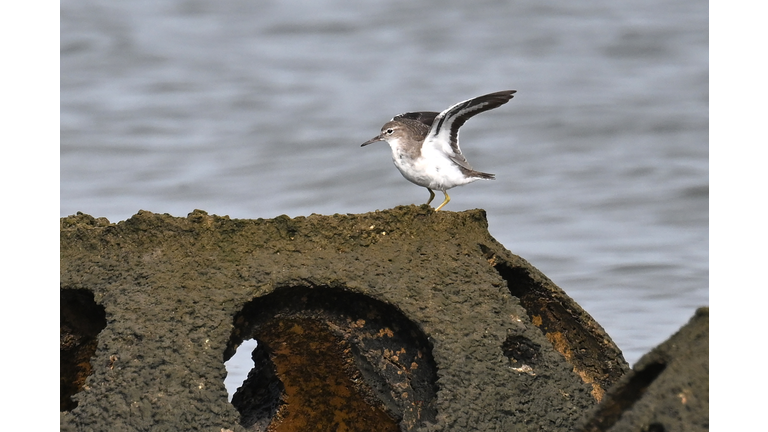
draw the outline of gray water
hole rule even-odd
[[[194,209],[241,218],[365,212],[427,201],[427,191],[406,181],[393,166],[386,143],[360,148],[391,116],[406,111],[441,110],[458,101],[498,90],[519,90],[508,104],[473,118],[462,128],[461,147],[475,169],[496,174],[498,180],[477,182],[452,190],[447,210],[486,209],[492,234],[511,251],[527,259],[567,292],[605,328],[632,363],[687,322],[696,307],[708,304],[708,5],[706,1],[472,1],[227,1],[163,0],[120,2],[61,0],[61,217],[80,211],[115,222],[127,219],[141,209],[183,217]]]

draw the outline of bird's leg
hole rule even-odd
[[[442,191],[445,195],[445,199],[442,204],[435,209],[435,211],[438,211],[450,201],[450,198],[446,191]]]
[[[427,188],[430,193],[430,197],[426,204],[429,205],[431,203],[435,196],[434,192],[429,188]]]

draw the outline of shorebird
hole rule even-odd
[[[431,203],[435,196],[434,190],[441,190],[446,198],[434,211],[439,211],[451,200],[446,190],[482,179],[494,180],[496,175],[473,170],[461,152],[459,145],[459,129],[469,118],[482,112],[496,108],[508,102],[517,90],[506,90],[481,96],[460,102],[439,113],[435,112],[409,112],[397,115],[383,126],[379,135],[360,145],[364,146],[380,141],[385,141],[391,146],[393,162],[402,175],[411,182],[428,189],[430,196],[427,205]]]

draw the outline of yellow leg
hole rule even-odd
[[[426,204],[429,205],[431,203],[435,196],[434,192],[429,188],[427,188],[430,193],[430,197]]]
[[[435,209],[435,211],[438,211],[450,201],[450,198],[446,191],[444,191],[445,197],[445,199],[442,204]]]

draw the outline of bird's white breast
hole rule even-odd
[[[477,180],[477,178],[466,178],[455,163],[444,153],[433,148],[422,148],[420,154],[414,157],[402,147],[398,139],[393,139],[388,142],[391,148],[393,161],[395,165],[405,178],[415,184],[437,190],[445,190]]]

